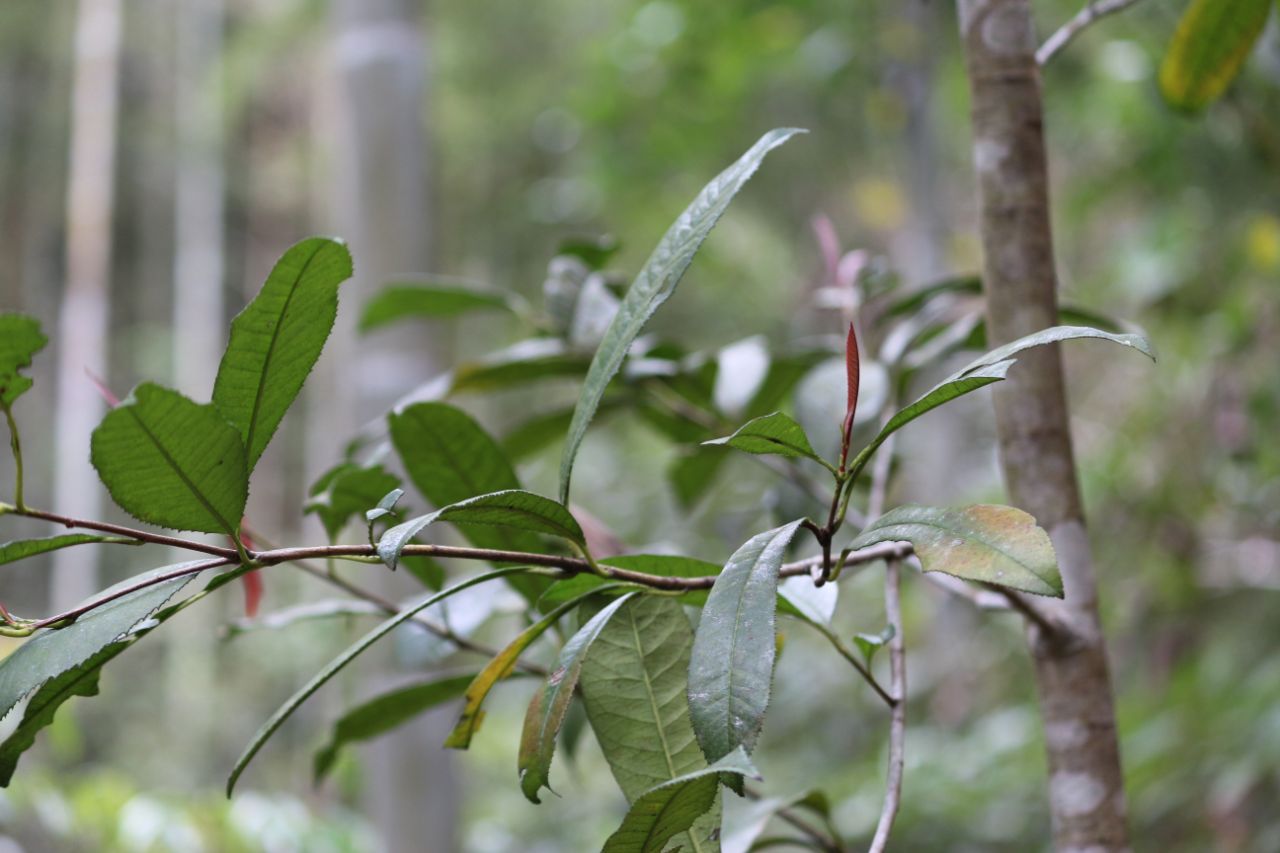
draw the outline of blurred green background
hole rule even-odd
[[[812,306],[823,263],[810,218],[828,214],[846,249],[866,248],[909,287],[979,269],[966,91],[952,5],[921,0],[690,3],[673,0],[356,2],[308,0],[124,0],[120,3],[14,0],[0,5],[0,308],[39,315],[52,339],[24,405],[30,503],[52,506],[59,466],[88,466],[56,449],[58,358],[74,325],[67,325],[74,70],[91,48],[74,37],[89,7],[113,8],[121,26],[104,347],[83,364],[120,393],[139,381],[196,382],[178,364],[193,339],[176,308],[209,263],[175,266],[189,239],[220,256],[216,326],[223,329],[285,247],[311,232],[351,236],[364,278],[343,296],[349,309],[393,272],[449,273],[537,297],[556,247],[566,236],[616,234],[623,247],[609,267],[632,272],[699,187],[770,127],[794,125],[811,131],[773,155],[712,236],[654,328],[692,348],[711,349],[760,333],[774,341],[839,330],[838,318]],[[1136,850],[1280,850],[1280,443],[1280,87],[1280,35],[1274,21],[1232,92],[1201,117],[1180,117],[1162,104],[1153,77],[1183,4],[1150,0],[1089,30],[1043,73],[1063,300],[1141,325],[1161,353],[1156,367],[1086,346],[1068,352],[1075,435],[1100,571]],[[330,721],[371,685],[364,672],[326,690],[278,736],[230,804],[220,783],[243,742],[278,703],[367,624],[325,621],[219,639],[242,606],[234,590],[183,618],[105,675],[102,698],[71,705],[0,797],[0,851],[396,850],[378,809],[440,808],[443,834],[408,850],[577,851],[601,843],[625,808],[589,735],[552,780],[561,796],[534,807],[519,794],[513,759],[530,682],[517,679],[494,692],[488,724],[469,752],[432,766],[429,789],[379,788],[377,752],[345,760],[334,782],[312,789],[309,757]],[[909,576],[905,596],[911,698],[904,803],[893,850],[996,851],[1046,850],[1045,769],[1029,663],[1015,619],[976,611]],[[282,542],[321,541],[320,525],[299,513],[310,480],[333,461],[349,433],[383,409],[351,407],[350,382],[384,403],[443,368],[512,341],[516,329],[500,319],[466,318],[451,332],[425,325],[361,338],[341,323],[302,411],[289,418],[250,500],[254,525]],[[885,716],[823,646],[790,629],[759,761],[770,795],[824,787],[840,831],[856,844],[875,827],[885,763]],[[631,546],[670,544],[721,561],[763,516],[768,474],[740,461],[691,512],[678,509],[663,475],[674,451],[640,425],[614,417],[587,439],[576,497]],[[894,501],[1000,500],[988,400],[978,395],[906,433]],[[363,144],[406,122],[420,190],[412,213],[381,210],[357,171]],[[58,596],[50,561],[4,567],[0,598],[13,611],[45,613]],[[877,631],[883,622],[877,580],[857,577],[842,590],[842,618],[852,630]],[[497,433],[520,420],[530,396],[518,393],[462,401]],[[329,594],[308,579],[275,568],[267,579],[267,610]],[[383,663],[393,673],[462,665],[410,636]],[[475,636],[498,643],[519,625],[503,601],[476,604]],[[359,63],[388,63],[392,90],[412,99],[360,100]],[[151,567],[134,548],[103,553],[104,579]],[[555,448],[521,467],[526,484],[549,491],[558,459]],[[1075,0],[1036,0],[1042,34],[1078,11]],[[182,226],[184,197],[216,201],[205,233]],[[420,244],[379,254],[384,221],[421,236]],[[374,353],[353,373],[342,359],[361,347]],[[4,540],[40,528],[5,520]],[[372,234],[346,234],[353,217]]]

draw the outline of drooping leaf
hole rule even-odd
[[[378,465],[363,467],[352,465],[338,473],[328,482],[326,488],[307,502],[304,509],[305,513],[318,515],[330,541],[336,540],[351,519],[363,517],[368,510],[375,507],[382,498],[399,485],[400,479]]]
[[[620,368],[629,348],[654,312],[671,295],[698,249],[738,191],[752,175],[766,154],[799,131],[795,129],[776,129],[766,134],[735,163],[708,184],[662,238],[628,290],[591,363],[574,415],[562,459],[560,474],[560,499],[567,504],[574,462],[587,428],[610,381]]]
[[[293,245],[277,262],[255,299],[233,320],[228,345],[220,364],[213,391],[213,404],[238,431],[244,445],[248,471],[252,471],[320,355],[336,318],[339,285],[353,275],[352,257],[344,244],[334,239],[313,237]]]
[[[603,848],[603,853],[661,853],[670,839],[689,829],[697,819],[713,807],[722,774],[728,773],[758,779],[759,774],[743,749],[739,748],[711,766],[685,774],[652,789],[635,800],[621,825],[609,838]]]
[[[529,571],[521,566],[494,570],[467,579],[444,590],[427,596],[383,622],[334,659],[282,704],[260,728],[237,760],[228,779],[226,791],[230,797],[238,780],[248,765],[269,739],[302,703],[357,657],[381,639],[425,609],[465,589],[518,572]]]
[[[555,608],[542,619],[527,628],[497,654],[472,681],[465,693],[466,702],[460,719],[444,743],[446,747],[457,749],[468,749],[473,736],[483,722],[484,714],[482,706],[493,686],[512,673],[521,654],[564,615],[595,593],[593,591],[569,601]]]
[[[320,782],[332,768],[342,748],[350,744],[371,739],[392,730],[431,708],[461,696],[476,675],[468,674],[436,679],[395,689],[364,702],[347,712],[337,721],[327,744],[315,753],[313,760],[313,775],[316,782]]]
[[[732,555],[710,591],[694,640],[688,676],[688,692],[691,720],[700,746],[710,762],[719,760],[741,746],[750,752],[760,731],[769,702],[776,653],[775,620],[779,569],[800,522],[796,521],[753,537]]]
[[[666,473],[680,507],[690,511],[715,486],[718,473],[723,466],[728,455],[718,450],[708,451],[696,445],[679,453],[673,460]]]
[[[680,603],[670,598],[655,596],[637,596],[628,600],[604,627],[589,650],[579,679],[590,723],[617,783],[630,803],[658,785],[708,766],[694,736],[689,717],[686,682],[693,635]],[[719,823],[718,813],[701,818],[682,842],[686,850],[702,853],[717,849],[719,845],[707,840]]]
[[[104,544],[119,544],[138,545],[143,544],[138,540],[124,537],[88,534],[65,534],[45,538],[25,540],[16,540],[0,544],[0,565],[48,552],[77,545],[97,543]]]
[[[30,378],[21,374],[21,370],[30,366],[34,355],[47,344],[47,337],[42,333],[39,321],[26,315],[7,313],[0,315],[0,407],[7,411],[17,399],[31,387],[33,382]]]
[[[400,488],[393,488],[380,498],[374,507],[365,511],[366,522],[370,524],[387,516],[395,513],[395,507],[404,494],[404,490]]]
[[[769,454],[792,458],[807,458],[831,468],[814,450],[804,430],[794,419],[784,413],[775,412],[755,419],[745,424],[729,436],[702,442],[707,445],[728,446],[748,453],[765,455]]]
[[[562,340],[551,338],[536,338],[520,342],[490,355],[476,362],[459,366],[455,371],[450,389],[450,393],[490,391],[513,387],[524,387],[533,381],[552,378],[575,378],[584,375],[591,361],[585,353],[569,348]]]
[[[534,803],[539,803],[538,793],[543,786],[549,788],[549,774],[558,734],[570,706],[589,649],[609,621],[633,594],[626,594],[598,612],[562,648],[553,671],[543,686],[536,692],[527,709],[518,759],[518,770],[521,788],[525,796]]]
[[[1154,360],[1155,355],[1148,341],[1139,334],[1115,334],[1086,327],[1056,326],[1026,336],[984,354],[940,383],[920,398],[894,415],[871,442],[861,451],[849,467],[855,473],[861,470],[874,452],[892,433],[924,414],[960,396],[1006,378],[1008,371],[1016,361],[1016,355],[1027,349],[1072,339],[1097,338],[1136,349]]]
[[[965,579],[989,583],[1037,594],[1062,598],[1063,588],[1054,549],[1047,533],[1036,525],[1034,518],[1021,510],[1009,506],[977,505],[958,508],[937,508],[906,505],[888,512],[861,532],[848,547],[858,549],[882,542],[910,541],[925,571],[938,571]]]
[[[779,584],[778,592],[780,608],[792,615],[796,615],[821,625],[830,625],[839,599],[839,585],[830,582],[818,587],[809,576],[793,576],[785,579]]]
[[[368,332],[403,319],[452,317],[473,311],[494,310],[512,311],[509,293],[482,285],[443,280],[431,280],[418,283],[396,283],[385,288],[365,304],[358,327],[361,332]]]
[[[405,546],[427,526],[437,521],[446,521],[467,527],[474,525],[503,526],[562,538],[586,548],[585,534],[568,510],[551,499],[520,490],[507,490],[465,500],[428,514],[407,521],[388,530],[378,542],[378,552],[381,559],[394,570]]]
[[[1236,77],[1264,28],[1273,4],[1272,0],[1193,0],[1181,18],[1161,65],[1159,79],[1161,92],[1170,106],[1187,111],[1198,111],[1219,97]]]
[[[244,512],[248,491],[244,445],[236,428],[226,422],[212,404],[199,405],[175,391],[151,383],[143,383],[119,406],[111,410],[91,435],[91,461],[116,504],[135,517],[151,524],[178,529],[235,535]]]

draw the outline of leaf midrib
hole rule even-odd
[[[224,531],[231,536],[235,536],[235,529],[212,504],[178,464],[158,438],[136,412],[135,407],[124,407],[147,436],[165,461],[197,500],[222,526]]]

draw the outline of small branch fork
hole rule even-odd
[[[1102,18],[1121,11],[1135,4],[1140,0],[1090,0],[1087,4],[1071,19],[1054,32],[1036,51],[1035,58],[1038,65],[1043,67],[1081,33],[1085,29]]]

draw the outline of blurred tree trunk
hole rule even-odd
[[[324,422],[341,442],[364,421],[384,410],[413,383],[433,376],[447,363],[448,339],[439,327],[408,329],[354,344],[354,324],[365,298],[395,274],[427,271],[430,260],[430,223],[427,172],[428,143],[423,119],[427,69],[425,44],[412,0],[335,0],[333,7],[338,118],[335,213],[340,233],[349,240],[355,260],[356,281],[345,289],[335,343],[336,381],[323,405],[347,423]],[[458,786],[452,755],[441,748],[454,714],[451,709],[425,717],[372,744],[364,753],[367,765],[365,808],[391,851],[452,851],[457,849]],[[382,574],[385,585],[405,579]],[[392,594],[406,594],[411,588],[388,588]],[[387,687],[385,678],[376,681],[374,687]]]
[[[1059,851],[1119,851],[1128,849],[1127,813],[1106,648],[1099,617],[1095,575],[1075,469],[1060,354],[1056,346],[1023,353],[1007,381],[994,390],[1002,465],[1011,497],[1049,531],[1058,554],[1067,597],[1043,608],[1064,628],[1056,639],[1029,627],[1049,764],[1049,792],[1054,844]],[[1058,315],[1039,71],[1035,59],[1035,34],[1028,0],[959,0],[960,22],[972,98],[973,149],[979,189],[989,336],[992,347],[1057,323]]]
[[[77,517],[101,518],[102,492],[89,461],[89,436],[104,412],[105,403],[85,374],[86,369],[106,378],[108,363],[109,298],[112,251],[112,223],[122,21],[121,0],[80,0],[73,52],[74,72],[66,217],[66,278],[56,338],[59,356],[54,430],[56,435],[53,500],[56,511]],[[60,611],[98,590],[96,552],[77,553],[67,550],[55,553],[51,578],[52,607]]]

